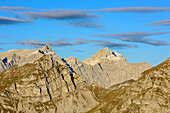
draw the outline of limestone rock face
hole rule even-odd
[[[10,67],[15,64],[22,65],[23,65],[27,63],[31,63],[43,56],[43,55],[48,54],[55,55],[54,51],[53,51],[49,45],[50,44],[46,44],[45,46],[39,49],[35,49],[31,50],[27,49],[17,50],[10,50],[6,52],[0,53],[0,72],[4,70],[9,68]]]
[[[9,68],[15,64],[19,63],[18,62],[21,58],[22,57],[15,55],[17,54],[14,54],[8,57],[6,57],[2,59],[0,57],[0,72],[4,70]]]
[[[101,50],[83,62],[74,57],[70,57],[65,59],[56,56],[48,44],[40,49],[30,50],[11,50],[4,53],[0,53],[0,113],[80,113],[84,112],[89,113],[170,113],[170,56],[166,61],[155,67],[151,68],[150,64],[144,63],[139,63],[135,64],[127,62],[125,58],[120,54],[114,51],[112,53],[107,47]]]
[[[91,89],[99,100],[100,104],[96,106],[87,113],[91,113],[93,112],[100,113],[169,113],[170,111],[170,56],[166,61],[157,66],[143,72],[139,79],[135,81],[128,81],[121,84],[118,84],[111,87],[112,90],[106,89],[102,89],[94,85],[90,87]]]
[[[124,57],[124,56],[120,54],[115,51],[111,52],[108,48],[105,48],[100,50],[92,56],[82,62],[77,59],[78,58],[70,57],[65,59],[66,61],[72,69],[72,70],[78,74],[82,75],[85,81],[89,83],[95,82],[103,87],[107,88],[115,84],[117,84],[123,82],[127,80],[133,79],[135,80],[140,76],[141,72],[142,72],[152,67],[147,63],[144,62],[140,63],[128,63]]]
[[[12,67],[7,70],[2,71],[0,74],[0,111],[5,113],[9,112],[11,113],[15,112],[20,113],[20,112],[25,113],[45,113],[47,112],[52,113],[77,112],[84,112],[90,109],[95,106],[98,102],[94,99],[91,91],[86,88],[86,84],[84,83],[81,75],[75,74],[70,71],[65,65],[61,65],[49,55],[43,55],[40,59],[36,60],[32,63],[28,63],[22,66],[13,65]]]
[[[44,55],[51,55],[58,63],[62,65],[66,65],[72,72],[72,73],[76,73],[82,75],[84,80],[88,83],[92,83],[95,82],[103,87],[107,88],[115,84],[123,82],[127,80],[133,79],[137,79],[139,77],[140,73],[147,69],[151,67],[148,63],[143,63],[131,64],[127,62],[123,55],[120,54],[115,51],[111,52],[108,48],[105,48],[100,50],[92,56],[82,62],[77,59],[78,58],[73,57],[65,58],[61,58],[54,53],[49,44],[48,44],[43,47],[39,49],[27,50],[29,49],[17,50],[12,50],[2,53],[0,53],[0,71],[2,71],[9,68],[13,65],[16,64],[20,66],[21,66],[27,63],[31,63],[40,58]]]
[[[123,61],[121,62],[126,62],[126,61],[123,55],[120,54],[115,51],[111,52],[108,47],[101,49],[93,55],[85,60],[83,62],[87,64],[89,64],[93,66],[96,64],[101,62],[102,60],[107,59],[115,62],[119,61],[119,62]]]

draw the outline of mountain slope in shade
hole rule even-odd
[[[142,72],[152,67],[147,63],[144,62],[140,63],[128,63],[124,57],[124,56],[120,54],[115,51],[111,52],[108,48],[105,48],[100,50],[92,56],[82,62],[77,59],[78,58],[72,57],[66,58],[65,60],[69,65],[72,69],[72,70],[78,74],[82,75],[85,81],[89,83],[95,82],[103,87],[107,88],[115,84],[123,82],[127,80],[133,79],[135,80],[140,76],[141,72]]]
[[[87,112],[90,113],[94,112],[99,113],[169,113],[170,111],[170,56],[168,59],[159,65],[143,72],[139,79],[134,82],[135,81],[129,81],[128,84],[132,84],[130,85],[126,85],[125,87],[121,87],[126,84],[126,83],[116,85],[111,87],[113,90],[106,89],[100,90],[102,88],[95,87],[91,87],[91,89],[99,100],[100,104],[99,104],[89,111]]]
[[[84,112],[90,109],[95,106],[98,102],[94,98],[92,92],[86,88],[86,84],[83,81],[82,76],[72,73],[65,65],[61,65],[49,55],[43,55],[40,59],[36,60],[32,63],[28,63],[22,66],[13,65],[12,67],[7,70],[2,71],[0,74],[0,112],[7,113],[14,113],[12,112],[19,113],[47,113],[45,112],[53,113],[58,112],[56,113],[72,112],[70,113],[77,112]]]

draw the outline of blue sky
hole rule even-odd
[[[128,62],[132,63],[143,62],[147,62],[154,66],[160,63],[166,59],[170,54],[170,0],[64,0],[60,1],[56,0],[0,0],[0,52],[4,52],[11,49],[33,49],[38,48],[48,43],[49,43],[54,51],[61,57],[65,58],[71,56],[77,57],[81,61],[87,58],[92,55],[100,49],[108,46],[111,50],[115,50],[120,53],[124,55]]]

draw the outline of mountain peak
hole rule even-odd
[[[39,53],[46,54],[55,54],[53,50],[51,48],[49,44],[48,43],[37,51],[41,52]]]
[[[99,50],[111,50],[107,47],[106,47],[102,49]]]
[[[100,62],[101,59],[106,58],[106,57],[111,55],[112,53],[109,49],[108,47],[101,49],[93,55],[88,58],[82,62],[92,65],[94,65],[99,62]]]
[[[106,48],[101,49],[93,55],[95,55],[95,57],[99,57],[102,58],[106,57],[112,54],[112,53],[108,47],[104,47]]]
[[[101,49],[93,55],[82,62],[92,65],[94,65],[99,62],[103,59],[108,59],[113,61],[117,61],[123,59],[125,62],[125,60],[124,56],[120,54],[115,51],[111,52],[109,48],[108,47],[104,47],[106,48]]]
[[[45,48],[51,49],[50,43],[49,45],[48,42],[45,46],[47,47]]]
[[[46,49],[52,50],[49,44],[48,43],[40,49],[44,50],[48,50]]]
[[[109,55],[111,52],[109,48],[108,47],[104,47],[106,48],[101,49],[97,52],[94,54],[98,53],[96,54],[102,54]]]

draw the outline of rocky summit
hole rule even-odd
[[[2,71],[9,68],[13,65],[15,64],[22,65],[27,64],[25,63],[30,63],[38,59],[43,56],[43,55],[48,54],[54,55],[55,54],[53,50],[51,48],[49,44],[46,44],[45,46],[39,49],[35,49],[31,50],[27,49],[17,50],[10,50],[6,52],[0,53],[0,71]]]
[[[128,63],[124,57],[124,56],[120,54],[115,51],[111,52],[108,48],[104,48],[100,50],[90,57],[88,58],[84,61],[83,62],[74,57],[65,58],[61,58],[54,53],[49,44],[46,44],[45,46],[39,49],[30,50],[26,49],[20,50],[12,50],[2,53],[0,53],[0,63],[1,63],[0,67],[0,71],[2,71],[9,68],[13,65],[16,64],[20,66],[21,66],[27,63],[31,63],[36,60],[40,58],[44,55],[49,55],[59,63],[68,67],[72,73],[74,73],[79,74],[83,76],[83,80],[88,83],[92,83],[95,82],[105,88],[107,88],[115,84],[123,82],[127,80],[133,79],[136,80],[144,70],[151,68],[151,67],[148,63],[144,62],[140,63]]]
[[[78,60],[78,59],[74,57],[70,57],[65,59],[67,62],[71,67],[73,71],[83,76],[84,80],[89,83],[91,83],[95,82],[105,88],[107,88],[115,84],[116,84],[132,79],[136,80],[144,70],[151,68],[150,64],[146,63],[147,62],[137,63],[128,63],[124,57],[124,56],[120,54],[115,51],[111,52],[108,47],[100,50],[93,55],[82,62]]]
[[[0,54],[1,63],[0,68],[1,69],[0,76],[0,113],[170,113],[170,57],[158,66],[152,68],[148,63],[139,63],[133,64],[127,62],[123,55],[120,54],[115,51],[112,52],[107,48],[102,49],[84,61],[83,62],[74,57],[65,58],[61,58],[55,54],[48,44],[39,49],[29,50],[26,49],[22,50],[11,50]]]

